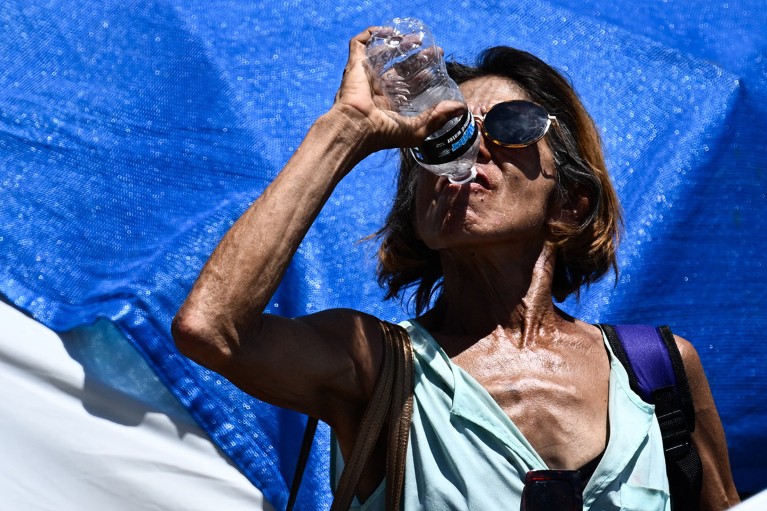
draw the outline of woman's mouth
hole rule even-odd
[[[477,169],[477,173],[474,179],[466,183],[459,184],[450,182],[448,178],[444,176],[439,176],[436,186],[436,190],[438,194],[442,193],[446,189],[457,192],[462,190],[471,191],[490,190],[492,187],[486,173],[479,169]]]
[[[483,188],[488,190],[493,189],[487,175],[481,168],[477,168],[477,173],[472,183],[475,183]]]

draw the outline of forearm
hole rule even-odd
[[[366,64],[365,45],[370,35],[370,28],[351,40],[349,55],[343,78],[332,109],[315,123],[300,146],[276,179],[230,229],[207,262],[172,325],[173,337],[181,351],[211,368],[230,363],[238,348],[246,344],[261,354],[282,349],[272,346],[274,340],[284,340],[288,325],[282,324],[282,332],[274,332],[274,338],[262,337],[263,310],[279,284],[290,261],[312,223],[337,184],[362,158],[379,149],[416,146],[466,107],[459,102],[443,102],[415,117],[406,117],[379,106],[389,103],[373,85]],[[301,330],[300,337],[306,338],[307,331]]]
[[[249,328],[254,326],[277,287],[291,259],[314,220],[337,184],[367,153],[360,143],[361,131],[342,113],[335,109],[317,120],[295,153],[274,181],[237,221],[223,238],[204,267],[179,314],[191,311],[224,328]]]

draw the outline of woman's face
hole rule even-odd
[[[548,234],[547,222],[551,213],[551,199],[556,184],[553,156],[544,136],[540,142],[524,148],[503,148],[483,138],[481,143],[477,166],[477,177],[473,182],[462,185],[451,184],[445,177],[438,177],[429,172],[419,170],[416,188],[415,225],[418,236],[432,249],[446,249],[477,244],[542,241]],[[475,114],[489,109],[497,103],[518,99],[530,99],[516,84],[508,79],[494,76],[471,79],[460,86],[469,107]]]

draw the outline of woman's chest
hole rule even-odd
[[[594,353],[568,352],[564,350],[495,350],[491,353],[472,353],[468,350],[452,360],[487,391],[549,467],[563,469],[576,469],[590,461],[603,451],[608,440],[609,359],[604,351]]]

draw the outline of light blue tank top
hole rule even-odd
[[[478,382],[451,361],[431,335],[414,320],[401,323],[410,334],[415,356],[415,381],[412,420],[403,495],[403,510],[519,510],[524,477],[528,471],[549,468],[501,408]],[[670,510],[669,491],[661,436],[653,406],[644,402],[630,388],[626,371],[613,354],[605,338],[605,345],[610,354],[609,409],[610,436],[604,455],[584,490],[584,508],[602,511],[619,510]],[[385,510],[385,483],[380,486],[362,505],[355,501],[352,509],[363,511]],[[337,466],[333,472],[337,477],[342,467]]]

